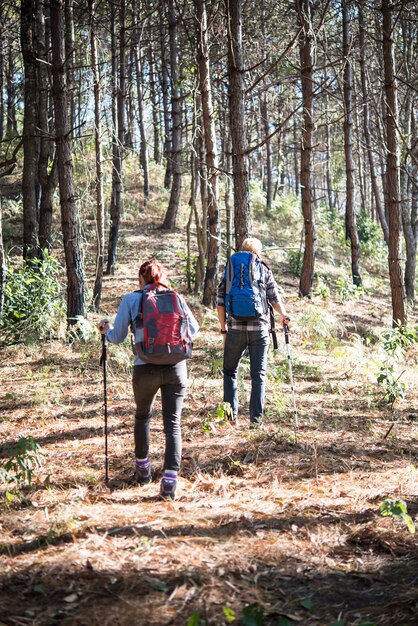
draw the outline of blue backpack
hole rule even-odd
[[[267,313],[267,309],[266,290],[263,275],[262,262],[257,255],[246,251],[241,251],[232,255],[227,263],[224,271],[225,287],[225,306],[227,314],[238,320],[254,320]]]

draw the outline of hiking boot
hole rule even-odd
[[[258,418],[254,418],[250,420],[250,429],[258,429],[261,425],[262,427],[262,418],[260,417]]]
[[[172,474],[172,475],[168,474],[165,472],[161,481],[160,491],[159,495],[161,499],[167,499],[174,500],[176,496],[175,495],[177,484],[177,480],[176,475]]]
[[[135,467],[135,473],[134,477],[135,481],[139,484],[145,484],[151,482],[151,466],[149,461],[140,461],[136,460]]]

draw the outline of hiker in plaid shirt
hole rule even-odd
[[[265,313],[256,319],[246,320],[240,320],[226,314],[225,302],[226,290],[226,280],[224,276],[218,287],[217,300],[217,311],[220,325],[220,329],[224,342],[223,371],[223,400],[231,405],[233,419],[236,419],[238,412],[238,390],[237,377],[239,364],[244,353],[248,349],[250,361],[251,391],[249,408],[250,416],[250,427],[254,428],[261,424],[263,416],[265,400],[265,383],[268,351],[270,339],[270,316],[268,309],[267,302],[271,304],[273,308],[282,317],[282,324],[287,324],[289,320],[275,280],[271,271],[266,265],[262,264],[263,281],[265,288],[263,295],[266,299]],[[251,252],[261,258],[262,246],[261,241],[255,238],[248,238],[243,241],[241,251]]]

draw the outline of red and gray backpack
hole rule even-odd
[[[134,338],[136,329],[143,329],[143,340],[138,342],[133,341],[134,351],[141,360],[147,363],[166,365],[175,364],[192,356],[193,343],[189,328],[188,320],[182,297],[174,290],[168,289],[158,290],[159,284],[154,282],[151,286],[139,291],[140,295],[140,305],[138,314],[132,324],[132,330]]]

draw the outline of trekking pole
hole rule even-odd
[[[102,352],[100,360],[100,364],[103,368],[104,397],[104,414],[105,422],[104,426],[105,442],[105,482],[108,483],[109,476],[108,473],[108,422],[107,399],[107,339],[105,334],[102,334]]]
[[[285,335],[285,341],[287,353],[288,362],[289,366],[289,373],[292,395],[294,414],[294,424],[295,442],[297,441],[298,421],[298,414],[296,405],[294,385],[293,378],[292,363],[290,351],[289,330],[288,324],[284,323],[283,327]]]

